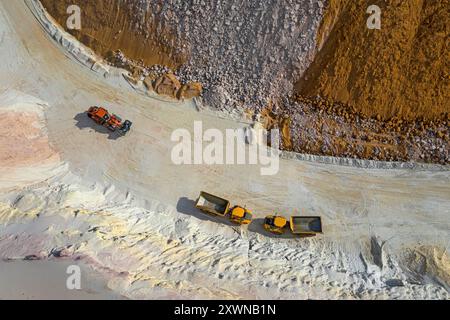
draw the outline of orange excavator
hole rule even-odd
[[[215,215],[223,217],[227,216],[229,220],[233,223],[240,225],[246,225],[251,223],[253,215],[250,210],[240,206],[235,206],[230,209],[230,202],[227,200],[222,198],[205,192],[201,192],[199,197],[196,202],[196,207],[200,210],[208,214]]]
[[[101,107],[94,106],[90,107],[87,113],[88,117],[95,121],[97,124],[101,125],[114,132],[117,130],[122,134],[126,134],[131,128],[132,122],[128,120],[123,121],[120,117],[114,114],[110,114],[105,108]]]

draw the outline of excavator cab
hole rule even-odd
[[[279,235],[283,234],[288,223],[287,219],[285,217],[281,216],[272,216],[272,215],[266,217],[264,223],[264,229],[269,232]]]
[[[112,131],[117,131],[115,130],[121,129],[122,125],[122,119],[116,115],[114,114],[112,114],[110,119],[108,123],[108,129]]]
[[[230,221],[237,224],[242,225],[250,224],[252,220],[252,214],[248,209],[238,206],[236,206],[230,210]]]

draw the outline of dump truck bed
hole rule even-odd
[[[217,215],[221,216],[225,216],[229,211],[230,203],[228,200],[221,198],[205,192],[201,192],[199,197],[196,203],[196,207],[201,210],[208,213]]]
[[[290,221],[290,225],[292,233],[297,234],[313,234],[322,233],[322,228],[321,217],[305,216],[293,216]]]

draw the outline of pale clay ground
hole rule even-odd
[[[17,162],[9,158],[0,162],[0,257],[4,259],[22,259],[27,256],[79,258],[109,279],[108,287],[128,298],[197,298],[302,299],[306,298],[391,299],[449,299],[450,263],[448,254],[450,223],[450,175],[448,171],[362,169],[293,160],[281,160],[279,175],[261,177],[258,166],[174,166],[170,160],[171,132],[177,128],[193,129],[193,120],[202,120],[205,127],[234,128],[246,125],[229,119],[221,119],[208,112],[196,112],[192,102],[179,103],[150,98],[135,92],[123,78],[113,72],[106,78],[76,61],[47,35],[24,1],[0,0],[0,112],[14,120],[0,136],[2,155],[8,152],[22,161],[25,154],[12,150],[10,144],[3,142],[5,134],[27,145],[39,140],[38,150],[27,150],[36,155],[35,161]],[[247,228],[234,227],[194,211],[192,205],[200,190],[216,193],[253,209],[257,219],[274,212],[322,215],[325,235],[312,239],[274,238],[262,231],[260,219]],[[133,122],[133,129],[127,136],[115,140],[91,124],[82,113],[91,105],[102,104]],[[33,126],[32,134],[22,134],[25,126]]]

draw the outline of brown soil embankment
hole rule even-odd
[[[450,0],[373,0],[369,1],[337,0],[329,0],[327,12],[325,16],[317,39],[319,52],[310,68],[296,85],[297,92],[304,96],[313,96],[320,95],[328,99],[350,105],[369,116],[379,116],[385,120],[395,116],[412,119],[422,116],[427,119],[433,119],[450,110],[450,61],[449,40]],[[370,30],[366,24],[369,16],[366,12],[369,5],[378,5],[381,10],[381,30]]]
[[[101,55],[107,57],[117,50],[121,50],[127,58],[138,61],[142,60],[145,65],[165,65],[171,68],[178,68],[185,60],[186,53],[176,48],[169,27],[165,28],[157,23],[151,10],[142,10],[138,1],[128,0],[105,0],[101,1],[83,0],[40,0],[47,10],[56,20],[62,26],[80,41]],[[81,10],[81,30],[67,30],[67,20],[70,16],[67,11],[70,5],[78,5]]]

